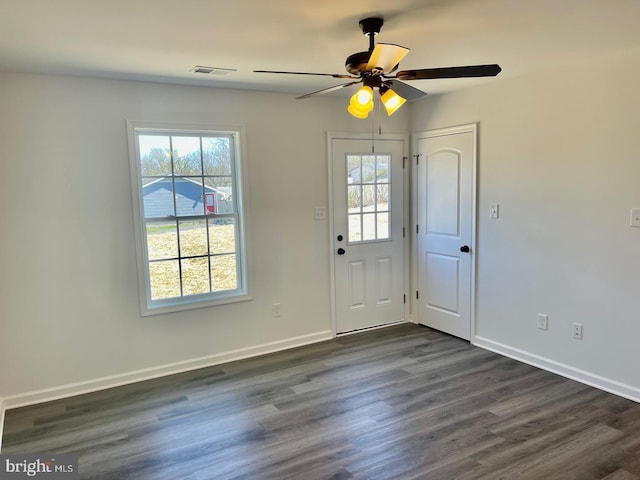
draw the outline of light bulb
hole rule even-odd
[[[373,98],[373,91],[371,87],[367,86],[363,86],[356,92],[355,99],[358,104],[363,105],[367,105]]]

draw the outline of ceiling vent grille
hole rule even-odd
[[[217,67],[213,67],[203,66],[198,65],[193,67],[190,71],[198,74],[215,75],[226,75],[232,72],[238,71],[235,69],[221,68]]]

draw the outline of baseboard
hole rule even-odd
[[[640,389],[636,387],[618,382],[550,359],[499,343],[483,337],[477,336],[474,339],[473,344],[479,347],[514,359],[542,369],[608,392],[640,403]]]
[[[39,390],[11,396],[4,398],[4,410],[45,402],[115,387],[169,375],[212,366],[306,345],[335,338],[331,329],[311,334],[268,343],[252,347],[234,350],[227,352],[135,371],[62,386]]]

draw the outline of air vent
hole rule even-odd
[[[232,72],[238,71],[235,69],[221,68],[217,67],[213,67],[201,66],[198,65],[193,67],[190,71],[196,73],[200,74],[215,75],[226,75]]]

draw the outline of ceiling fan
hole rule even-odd
[[[362,19],[359,24],[363,34],[369,37],[369,50],[355,53],[347,57],[345,65],[348,74],[337,74],[259,70],[254,70],[255,73],[268,73],[298,75],[316,75],[344,79],[349,79],[353,81],[306,94],[296,98],[302,99],[335,91],[358,84],[363,85],[351,98],[348,112],[358,118],[367,118],[368,114],[373,108],[373,92],[376,88],[389,116],[408,100],[415,100],[426,95],[426,93],[405,83],[410,80],[497,76],[501,71],[501,67],[496,64],[405,70],[389,75],[398,69],[399,63],[411,50],[398,45],[385,43],[375,43],[375,37],[380,31],[384,23],[382,18],[375,17]]]

